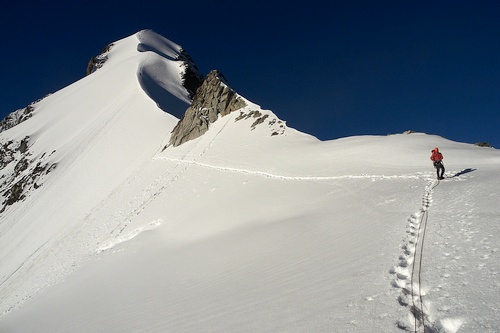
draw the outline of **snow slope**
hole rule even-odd
[[[500,152],[425,134],[353,137],[324,142],[286,127],[282,135],[270,136],[273,114],[251,103],[242,113],[258,109],[272,120],[252,128],[253,119],[238,120],[239,111],[217,120],[206,134],[179,147],[162,150],[177,119],[161,110],[145,91],[151,82],[185,103],[187,96],[179,86],[172,53],[179,48],[150,32],[143,32],[115,43],[104,68],[41,101],[31,119],[1,134],[0,141],[30,135],[34,141],[32,149],[40,153],[55,151],[49,158],[58,165],[36,192],[0,215],[0,332],[396,332],[403,330],[426,332],[500,332],[498,305],[500,301],[500,260],[496,239],[500,234],[500,209],[498,205]],[[438,183],[428,156],[436,145],[444,153],[448,178]],[[170,76],[155,76],[155,58]],[[424,316],[413,317],[412,308],[424,310]],[[148,71],[148,85],[141,80]]]
[[[32,118],[5,132],[0,133],[0,141],[5,142],[30,136],[30,149],[35,156],[50,154],[49,163],[57,165],[36,194],[27,198],[23,204],[10,207],[2,217],[0,228],[1,245],[0,256],[2,261],[1,270],[2,294],[1,298],[3,311],[13,306],[11,298],[20,298],[12,291],[27,287],[24,297],[60,280],[58,275],[64,276],[88,248],[80,247],[66,253],[56,250],[64,248],[69,233],[90,218],[93,210],[136,170],[162,147],[163,140],[168,140],[168,134],[177,122],[176,118],[158,109],[157,105],[141,88],[140,74],[144,63],[156,55],[136,50],[142,35],[155,36],[147,30],[115,43],[103,68],[54,94],[50,95],[38,104]],[[45,257],[49,255],[64,256],[52,261],[54,268],[45,262],[38,263],[42,268],[35,270],[30,265],[37,265],[37,256]],[[173,61],[161,61],[158,66],[167,64],[180,70],[181,66]],[[177,74],[172,85],[177,85],[180,80]],[[55,276],[46,272],[56,272]]]

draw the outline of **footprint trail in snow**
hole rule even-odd
[[[432,181],[426,186],[422,200],[422,205],[418,211],[410,215],[407,221],[406,236],[401,247],[403,251],[399,257],[397,266],[392,267],[390,272],[394,277],[392,283],[393,287],[401,289],[398,301],[400,305],[408,308],[408,314],[397,321],[397,326],[404,330],[412,332],[437,332],[437,328],[429,314],[430,303],[424,300],[427,290],[422,286],[422,281],[426,278],[422,274],[422,265],[426,263],[423,261],[425,234],[428,218],[428,210],[432,203],[432,196],[434,188],[439,185],[439,181]]]

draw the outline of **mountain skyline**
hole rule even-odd
[[[146,28],[151,29],[182,45],[205,75],[212,69],[220,70],[236,90],[265,109],[270,109],[291,126],[325,140],[357,135],[383,135],[411,130],[439,135],[454,140],[471,143],[485,141],[496,147],[500,146],[498,111],[500,107],[498,92],[500,72],[497,58],[499,27],[497,20],[500,5],[492,1],[476,3],[447,1],[438,3],[424,2],[413,5],[385,2],[375,4],[368,2],[310,2],[286,7],[257,1],[233,3],[220,1],[211,4],[194,1],[188,6],[178,3],[160,5],[146,1],[139,5],[128,3],[119,6],[104,2],[95,5],[83,4],[24,2],[8,1],[3,8],[0,23],[9,52],[2,52],[0,60],[5,64],[1,78],[0,118],[11,112],[60,89],[82,77],[88,60],[109,43]]]

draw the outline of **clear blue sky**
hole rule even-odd
[[[441,1],[320,1],[292,2],[215,0],[209,1],[39,1],[3,0],[0,10],[0,24],[2,35],[0,90],[0,117],[37,99],[62,88],[83,77],[88,60],[107,44],[146,28],[151,29],[184,47],[204,74],[216,68],[225,75],[232,87],[242,95],[265,108],[273,111],[290,126],[324,140],[355,135],[399,133],[409,129],[443,136],[453,140],[472,143],[486,141],[500,149],[500,1],[445,0]]]

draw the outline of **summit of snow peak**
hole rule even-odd
[[[139,84],[146,93],[157,105],[160,109],[177,117],[181,117],[182,113],[189,104],[197,89],[203,81],[203,76],[190,56],[181,46],[151,30],[143,30],[106,46],[100,54],[91,58],[87,67],[87,74],[91,74],[103,67],[111,67],[119,65],[131,59],[136,59],[137,67],[136,74]]]
[[[145,29],[140,31],[133,35],[140,42],[137,46],[137,50],[141,52],[146,52],[150,51],[156,53],[161,56],[167,59],[174,60],[178,60],[180,54],[183,50],[181,46],[149,29]]]
[[[137,46],[137,51],[147,54],[146,58],[141,64],[138,73],[139,82],[144,90],[157,104],[159,108],[179,118],[182,116],[182,112],[174,112],[172,109],[172,104],[178,104],[176,100],[172,100],[171,95],[189,105],[196,91],[203,81],[203,76],[190,56],[181,46],[150,30],[143,30],[134,35],[140,43]]]

